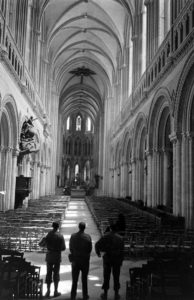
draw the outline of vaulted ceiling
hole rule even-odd
[[[46,37],[48,53],[48,59],[52,67],[52,75],[57,85],[57,89],[60,95],[60,110],[65,117],[75,111],[86,112],[95,121],[99,114],[104,108],[104,100],[110,95],[110,88],[114,81],[117,68],[117,63],[118,53],[122,51],[125,40],[124,35],[125,24],[129,18],[132,22],[134,11],[135,0],[43,0],[40,9],[41,15],[40,21],[44,23],[46,28]]]

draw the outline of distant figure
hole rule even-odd
[[[114,223],[114,219],[113,218],[109,218],[108,221],[109,224],[106,228],[104,232],[105,233],[110,232],[111,231],[111,227]]]
[[[104,293],[100,295],[102,300],[106,300],[109,288],[109,284],[111,272],[112,270],[114,284],[115,298],[115,300],[118,300],[120,297],[119,293],[120,285],[119,279],[120,277],[120,268],[121,268],[124,256],[124,243],[123,239],[116,231],[116,225],[112,223],[111,227],[111,231],[107,233],[103,236],[96,242],[95,247],[96,254],[100,257],[101,257],[101,252],[103,252],[104,253],[103,258],[103,274],[104,278],[102,288],[104,291]]]
[[[58,174],[56,175],[57,179],[57,187],[59,187],[60,178],[60,174]]]
[[[123,236],[125,235],[126,225],[125,216],[121,213],[119,213],[118,218],[115,224],[116,225],[116,229],[119,234]]]
[[[84,231],[86,226],[84,222],[80,222],[78,228],[79,226],[79,230],[78,232],[71,235],[69,244],[69,248],[71,253],[72,273],[72,281],[71,296],[71,300],[75,300],[77,292],[77,286],[80,270],[82,274],[82,288],[83,300],[85,300],[89,299],[88,290],[88,282],[87,284],[88,278],[90,260],[90,256],[92,249],[92,241],[90,235],[85,233]]]
[[[44,246],[44,243],[47,248],[46,258],[47,268],[46,280],[45,281],[47,285],[47,291],[45,297],[50,297],[50,288],[52,280],[53,278],[54,286],[54,297],[60,296],[62,294],[58,292],[58,284],[60,280],[60,274],[59,276],[60,271],[61,255],[61,251],[64,251],[66,248],[65,241],[63,235],[59,233],[58,228],[59,230],[59,223],[55,222],[52,223],[53,230],[49,231],[47,235],[42,240],[39,244],[40,246]]]
[[[100,176],[97,174],[94,175],[95,179],[95,188],[99,188],[99,182]]]

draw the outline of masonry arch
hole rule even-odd
[[[143,113],[139,113],[135,122],[134,126],[133,147],[133,159],[132,178],[133,186],[132,184],[132,189],[133,199],[143,201],[144,204],[148,203],[147,202],[147,159],[146,155],[147,141],[147,122],[146,117]]]
[[[175,189],[176,197],[176,213],[181,215],[185,217],[186,222],[186,226],[194,228],[194,200],[193,202],[194,190],[193,186],[194,178],[194,74],[194,52],[192,52],[185,65],[185,67],[180,77],[179,82],[178,88],[176,92],[176,101],[174,106],[175,124],[175,131],[176,135],[175,137],[174,146],[177,152],[177,161],[176,165],[177,171],[177,177],[178,183]]]
[[[0,191],[4,191],[6,194],[0,194],[0,210],[4,210],[13,209],[15,204],[15,192],[16,176],[16,172],[18,149],[18,113],[16,105],[14,98],[10,95],[6,95],[2,101],[1,105],[0,120]]]
[[[131,200],[132,192],[132,175],[131,177],[132,169],[131,161],[132,155],[132,143],[131,132],[127,130],[124,136],[123,144],[122,148],[123,154],[124,172],[123,177],[124,183],[125,197],[129,197]]]
[[[120,144],[121,143],[117,142],[115,150],[115,162],[114,179],[114,192],[116,197],[118,197],[120,196],[121,184],[121,149]]]
[[[160,89],[156,94],[152,103],[150,110],[150,114],[148,128],[148,151],[149,161],[151,161],[149,168],[151,174],[150,179],[150,184],[152,187],[149,186],[152,195],[150,200],[152,206],[163,208],[171,213],[173,210],[173,146],[171,138],[172,126],[172,122],[171,105],[170,98],[169,94],[167,90]]]

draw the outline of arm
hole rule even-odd
[[[101,257],[101,252],[105,251],[105,241],[103,236],[102,238],[101,238],[96,242],[95,247],[95,251],[98,257]]]
[[[72,254],[73,252],[73,239],[71,235],[69,242],[69,250]]]
[[[61,251],[65,251],[66,250],[66,246],[64,237],[62,235],[62,242],[61,247]]]
[[[90,245],[89,248],[90,246],[89,251],[91,254],[92,248],[92,241],[90,236]]]

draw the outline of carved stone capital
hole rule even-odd
[[[5,60],[6,56],[7,58],[8,56],[7,48],[5,46],[1,46],[0,49],[0,60]]]
[[[3,148],[5,147],[1,145],[0,148],[0,152],[3,153],[5,148]]]
[[[187,132],[186,135],[189,140],[193,140],[194,138],[194,132]]]
[[[12,156],[14,157],[18,157],[20,152],[19,149],[15,148],[12,150]]]
[[[177,141],[177,137],[176,133],[173,133],[169,135],[169,138],[172,143],[176,143]]]
[[[180,142],[183,136],[181,133],[177,133],[173,132],[173,133],[169,135],[170,141],[173,143],[177,143],[179,140]]]
[[[150,150],[145,151],[146,157],[151,156],[153,153],[153,149],[148,149]]]
[[[12,151],[13,149],[14,148],[7,146],[9,147],[5,148],[5,152],[8,153]]]

